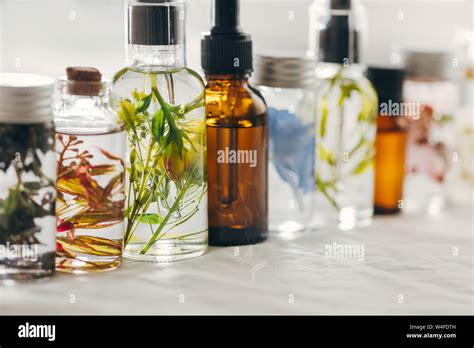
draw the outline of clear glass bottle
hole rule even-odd
[[[271,55],[258,55],[254,81],[261,92],[267,103],[269,124],[269,188],[269,228],[271,232],[277,232],[284,238],[294,238],[297,232],[306,230],[311,220],[313,211],[313,199],[315,187],[314,173],[315,163],[315,95],[313,88],[315,81],[315,60],[289,55],[275,53]]]
[[[206,129],[204,105],[204,82],[196,72],[186,67],[184,37],[185,1],[128,1],[128,55],[129,65],[114,75],[113,94],[114,105],[125,124],[128,135],[129,152],[127,157],[128,181],[127,224],[125,238],[125,256],[132,259],[148,261],[175,261],[200,256],[207,250],[208,238],[206,164]]]
[[[452,173],[453,154],[455,139],[455,114],[459,101],[458,88],[451,78],[451,58],[449,54],[440,52],[430,52],[410,51],[405,54],[405,62],[407,73],[403,88],[404,101],[417,107],[411,118],[405,118],[408,129],[407,139],[407,151],[404,208],[406,212],[411,213],[425,212],[431,215],[436,215],[443,211],[447,204],[447,199],[453,172]]]
[[[54,211],[55,199],[56,162],[55,158],[52,98],[54,79],[45,76],[22,74],[0,74],[0,280],[25,280],[39,278],[53,274],[55,267],[55,253],[56,219]]]
[[[117,113],[109,106],[110,83],[102,81],[100,73],[95,68],[67,68],[68,77],[59,80],[58,85],[62,97],[55,108],[56,144],[58,176],[56,186],[57,190],[56,213],[58,218],[56,267],[57,271],[75,273],[87,273],[113,270],[119,267],[122,261],[124,229],[125,185],[125,167],[124,162],[126,138],[123,124],[119,121]]]
[[[371,84],[364,76],[364,68],[360,63],[360,50],[362,34],[360,16],[361,11],[357,1],[327,0],[316,0],[310,10],[311,17],[310,54],[316,57],[319,63],[316,71],[318,80],[316,106],[317,121],[316,130],[316,185],[315,212],[313,222],[314,228],[338,224],[341,229],[349,229],[370,223],[373,213],[374,164],[377,108],[377,96]]]

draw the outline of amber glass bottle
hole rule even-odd
[[[206,101],[208,149],[209,217],[209,241],[211,245],[227,245],[250,244],[262,241],[267,236],[267,117],[265,104],[254,89],[249,86],[246,77],[234,75],[207,75]]]
[[[406,132],[405,128],[401,126],[401,118],[405,116],[401,99],[403,76],[403,70],[397,69],[393,69],[375,68],[371,67],[368,71],[368,76],[375,87],[379,96],[379,114],[377,118],[377,125],[375,169],[374,212],[377,214],[393,214],[398,213],[403,205],[402,200],[404,176],[405,166],[404,168],[406,147]]]
[[[206,92],[208,180],[208,191],[209,244],[218,246],[254,244],[263,241],[268,234],[267,177],[268,158],[267,111],[265,102],[257,90],[250,86],[248,82],[252,68],[252,42],[249,35],[243,33],[238,26],[238,0],[215,1],[215,24],[210,33],[206,34],[202,41],[202,65],[207,81]]]

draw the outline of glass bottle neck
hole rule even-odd
[[[185,45],[181,44],[170,46],[159,46],[137,45],[130,44],[128,50],[128,65],[141,70],[162,70],[177,69],[185,67],[186,63],[185,58]]]
[[[358,79],[364,75],[365,67],[364,65],[358,64],[353,63],[346,66],[346,65],[335,63],[331,63],[321,62],[317,64],[316,74],[319,79],[330,78],[338,74],[339,74],[344,78]]]
[[[84,106],[87,105],[92,105],[98,107],[107,107],[109,102],[109,100],[108,95],[89,96],[81,95],[67,94],[63,94],[61,100],[66,101],[71,105],[76,104],[80,104]]]
[[[208,85],[216,85],[225,83],[226,84],[237,86],[244,86],[248,85],[249,77],[250,79],[250,74],[246,73],[247,74],[206,74],[205,78],[207,79]]]
[[[58,82],[58,88],[60,92],[62,101],[72,105],[78,103],[84,105],[88,104],[98,106],[107,106],[109,102],[111,89],[108,81],[95,82],[93,81],[72,81],[64,79],[60,79]]]

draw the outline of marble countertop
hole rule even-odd
[[[79,276],[60,274],[39,282],[0,286],[0,314],[274,314],[473,314],[473,211],[471,206],[464,206],[452,210],[436,218],[430,217],[401,216],[376,218],[371,226],[351,231],[327,230],[313,231],[292,240],[285,240],[273,235],[264,244],[234,248],[212,248],[201,258],[176,263],[158,264],[126,260],[120,269],[112,272]],[[347,246],[357,246],[359,253],[350,254]]]

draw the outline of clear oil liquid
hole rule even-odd
[[[137,131],[128,129],[128,155],[127,167],[129,175],[134,170],[135,176],[127,175],[127,192],[130,198],[127,205],[128,213],[125,240],[125,256],[133,260],[163,262],[176,261],[201,256],[207,249],[208,239],[207,204],[205,120],[203,90],[203,84],[185,68],[179,68],[172,70],[153,70],[145,68],[126,68],[116,74],[113,84],[113,103],[115,109],[120,110],[122,100],[128,99],[137,107],[139,102],[136,98],[137,94],[148,95],[153,93],[152,86],[156,87],[165,102],[173,107],[170,113],[176,123],[176,127],[187,136],[183,138],[184,161],[165,143],[153,142],[151,118],[162,108],[159,101],[154,97],[146,110],[146,116],[140,112],[134,127]],[[169,133],[169,123],[165,121],[164,132],[160,133],[165,139]],[[134,149],[136,155],[133,165],[129,157]],[[175,110],[186,110],[184,115],[178,116]],[[144,117],[144,122],[140,121],[140,117]]]
[[[318,99],[316,159],[316,174],[317,192],[315,196],[316,209],[313,227],[318,228],[326,227],[338,222],[340,229],[346,230],[365,225],[370,224],[373,213],[374,164],[376,126],[375,120],[377,100],[372,88],[363,77],[356,79],[340,77],[334,80],[324,80],[320,89]]]

